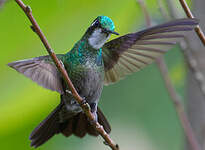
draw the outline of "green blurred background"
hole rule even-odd
[[[18,150],[30,150],[29,133],[56,107],[59,102],[59,95],[55,92],[47,90],[39,86],[10,68],[6,64],[13,61],[34,57],[42,55],[47,55],[46,51],[36,34],[29,28],[30,23],[22,11],[13,0],[6,3],[0,10],[0,47],[1,51],[0,58],[0,150],[7,150],[13,149]],[[166,90],[159,72],[155,64],[153,64],[121,81],[118,83],[104,88],[100,103],[99,105],[112,125],[111,137],[119,144],[122,150],[128,149],[137,150],[178,150],[183,148],[183,142],[184,136],[174,109]],[[75,0],[33,0],[24,2],[30,5],[33,11],[34,16],[51,44],[56,53],[66,53],[83,34],[92,21],[99,15],[105,15],[110,17],[115,22],[116,30],[122,35],[128,32],[132,32],[146,27],[142,11],[135,0],[83,0],[79,1]],[[96,138],[88,136],[82,139],[74,137],[66,138],[61,135],[56,135],[39,149],[44,150],[72,150],[83,149],[87,150],[102,149],[110,149],[104,146],[100,137]],[[166,61],[168,65],[171,78],[179,93],[184,96],[184,84],[186,75],[186,71],[182,56],[177,46],[166,54]],[[148,10],[156,24],[164,22],[156,0],[150,0],[146,2]]]

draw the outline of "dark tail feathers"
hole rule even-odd
[[[73,134],[81,138],[85,136],[86,134],[87,133],[94,136],[98,136],[98,134],[94,128],[92,127],[84,113],[80,113],[75,116],[74,116],[65,122],[63,123],[59,123],[59,114],[61,107],[62,109],[62,104],[60,104],[54,111],[50,113],[50,115],[37,126],[32,132],[30,136],[31,143],[31,147],[32,146],[36,148],[43,144],[56,134],[61,133],[65,136],[68,137]],[[109,133],[111,132],[111,128],[107,120],[99,108],[97,113],[98,117],[98,121],[104,128],[107,133]]]

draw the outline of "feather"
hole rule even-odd
[[[184,37],[187,32],[193,30],[198,23],[198,19],[180,19],[173,21],[160,25],[143,30],[139,32],[127,34],[125,35],[110,41],[105,44],[102,49],[105,72],[105,77],[104,84],[107,85],[114,83],[125,77],[127,75],[137,71],[152,63],[155,59],[159,57],[173,47],[178,41]]]
[[[8,64],[8,65],[20,73],[21,73],[32,80],[37,83],[41,86],[48,89],[59,92],[61,94],[63,94],[62,81],[62,80],[61,76],[56,67],[49,56],[41,56],[34,58],[25,60],[17,61]],[[63,55],[58,55],[59,57]]]
[[[31,141],[31,146],[34,146],[35,148],[41,145],[51,138],[51,137],[60,132],[59,127],[59,115],[58,113],[60,112],[62,105],[61,103],[57,108],[52,111],[50,115],[37,126],[32,132],[29,138]]]

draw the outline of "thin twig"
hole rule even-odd
[[[167,89],[173,103],[175,107],[175,109],[178,115],[182,126],[189,142],[193,149],[194,150],[201,150],[201,149],[195,136],[189,121],[188,120],[187,114],[186,114],[183,106],[181,102],[182,101],[180,96],[177,93],[172,83],[171,82],[168,71],[167,66],[166,67],[165,62],[163,56],[162,58],[156,60],[158,66],[160,70],[160,72],[165,83],[165,85]]]
[[[148,27],[151,26],[151,21],[148,11],[147,12],[146,7],[144,1],[144,0],[136,0],[137,2],[140,6],[144,14],[145,19],[146,23],[146,24]]]
[[[157,2],[159,10],[161,13],[164,19],[165,18],[167,21],[170,17],[169,16],[169,14],[165,9],[167,8],[163,7],[163,1],[161,0],[157,0]]]
[[[156,63],[158,67],[165,84],[167,90],[171,98],[172,102],[174,105],[175,109],[177,113],[182,126],[184,130],[184,132],[188,139],[191,146],[192,146],[193,150],[201,150],[201,149],[194,135],[194,133],[192,129],[188,120],[188,118],[185,112],[183,105],[182,105],[180,96],[177,93],[173,85],[169,76],[168,69],[165,62],[163,57],[156,59]],[[141,0],[139,1],[139,4],[143,10],[144,13],[145,11],[146,18],[147,18],[151,21],[147,21],[146,20],[148,28],[151,25],[147,23],[152,21],[146,7],[142,2],[141,4]]]
[[[185,0],[179,0],[179,1],[187,16],[187,17],[192,18],[194,18],[194,16],[188,6]],[[205,47],[205,36],[202,30],[198,24],[195,28],[195,31],[203,44]]]
[[[188,64],[189,69],[193,74],[196,81],[205,99],[205,78],[203,74],[199,68],[199,65],[193,53],[194,53],[192,48],[191,47],[190,43],[187,38],[188,37],[184,37],[184,41],[186,42],[180,43],[180,46],[182,50],[187,66]],[[168,7],[171,18],[177,18],[179,13],[178,12],[174,4],[174,1],[172,0],[167,0],[167,7]],[[163,11],[160,13],[164,13]]]
[[[61,73],[66,83],[69,87],[69,89],[72,93],[73,96],[78,103],[79,103],[86,115],[92,123],[98,133],[104,138],[105,142],[109,145],[112,150],[117,150],[119,149],[118,145],[114,144],[114,143],[112,140],[101,125],[97,122],[95,122],[95,118],[93,114],[91,113],[89,104],[83,100],[76,90],[69,77],[66,71],[56,56],[48,42],[45,36],[41,30],[39,26],[34,18],[30,7],[25,5],[21,0],[15,0],[18,5],[20,6],[27,16],[32,24],[32,28],[39,37],[44,45],[47,51],[53,60],[56,66]]]
[[[181,102],[182,101],[181,99],[175,90],[173,85],[172,84],[170,79],[169,76],[167,67],[164,65],[162,64],[165,64],[159,61],[161,61],[165,62],[163,58],[162,60],[157,60],[157,62],[162,71],[161,74],[165,74],[162,76],[167,83],[165,84],[167,89],[168,89],[170,96],[173,100],[175,105],[176,105],[176,110],[180,118],[181,123],[182,124],[184,129],[187,136],[187,138],[190,144],[194,150],[200,150],[201,148],[194,134],[193,130],[186,114],[183,106]],[[190,53],[188,53],[187,54],[188,50],[183,50],[186,62],[188,63],[188,65],[196,71],[196,70],[198,71],[197,67],[196,66],[195,60]],[[165,9],[160,9],[163,16],[167,16],[164,18],[169,18],[169,16],[163,10]],[[173,18],[176,14],[176,9],[175,11],[173,10],[168,10],[171,11],[171,17]],[[184,49],[182,45],[184,45],[180,43],[181,50],[182,49]],[[172,4],[174,3],[169,0],[169,4],[172,3]],[[187,45],[188,43],[185,37],[185,41]],[[173,7],[175,6],[171,6],[172,7],[171,9],[175,8]],[[162,7],[161,5],[160,7]],[[184,52],[186,51],[186,53]]]

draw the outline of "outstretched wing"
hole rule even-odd
[[[13,68],[17,71],[23,74],[27,77],[31,79],[35,82],[39,84],[39,85],[51,90],[56,91],[62,94],[63,92],[62,83],[62,79],[56,67],[49,56],[42,56],[38,57],[30,59],[17,61],[10,63],[7,65]],[[58,55],[56,56],[60,57],[63,55]]]
[[[141,69],[151,63],[157,58],[171,48],[179,39],[184,37],[185,33],[192,30],[198,23],[198,19],[180,19],[173,21],[160,25],[143,30],[139,32],[124,35],[111,41],[106,43],[102,48],[104,65],[105,69],[105,77],[104,84],[107,85],[118,81],[124,77],[128,74],[135,72]]]

